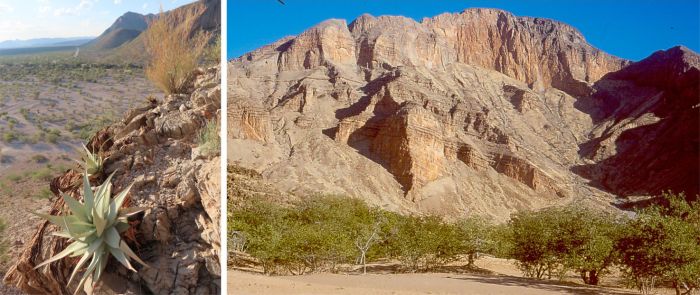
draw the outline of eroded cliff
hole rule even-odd
[[[627,182],[618,162],[602,165],[609,168],[588,167],[617,152],[608,145],[620,141],[620,120],[635,120],[648,112],[642,107],[646,91],[657,82],[640,78],[635,68],[646,61],[632,63],[607,54],[590,46],[576,29],[554,20],[514,16],[506,11],[491,9],[470,9],[458,14],[444,14],[418,22],[406,17],[362,15],[348,25],[342,20],[328,20],[295,37],[288,37],[229,62],[230,144],[232,163],[257,170],[282,191],[294,193],[322,192],[347,194],[390,209],[405,212],[431,212],[451,216],[470,214],[490,215],[502,221],[513,211],[577,202],[608,209],[618,192],[609,185],[597,185],[602,177]],[[691,102],[681,109],[697,121],[697,112],[689,109],[698,103],[697,90],[684,83],[682,93]],[[697,62],[688,62],[684,69],[692,73],[683,80],[697,84]],[[697,172],[697,167],[686,166],[660,176],[666,180],[687,169]],[[604,94],[617,91],[624,83],[625,97]],[[697,150],[681,153],[698,162]],[[693,127],[679,132],[679,138],[687,138]],[[686,50],[687,61],[698,56]],[[649,175],[637,176],[639,184]],[[668,132],[661,132],[655,136],[665,138]],[[677,97],[666,89],[664,96]],[[628,169],[638,171],[638,164]],[[657,149],[655,155],[666,153]]]

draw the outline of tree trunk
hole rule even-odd
[[[591,285],[598,285],[599,281],[599,279],[598,274],[596,270],[591,270],[589,273],[589,280],[588,284]]]
[[[476,253],[470,253],[468,256],[468,265],[466,265],[470,268],[473,268],[474,266]]]
[[[588,273],[584,270],[581,270],[580,273],[582,279],[584,283],[585,284],[589,284],[589,280],[587,274]]]
[[[366,271],[366,257],[365,252],[363,252],[361,257],[361,261],[363,268],[363,274],[364,274],[368,273]]]

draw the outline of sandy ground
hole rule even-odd
[[[424,294],[474,294],[478,295],[503,294],[533,295],[546,294],[613,295],[638,294],[631,290],[606,287],[593,287],[573,282],[576,278],[570,278],[572,282],[559,282],[555,280],[540,280],[523,278],[512,260],[484,257],[477,260],[477,266],[494,274],[427,273],[401,274],[333,274],[327,273],[298,276],[267,276],[256,273],[233,270],[228,271],[228,292],[235,295],[278,294],[389,294],[403,295]],[[604,285],[610,282],[603,280]]]
[[[555,281],[542,281],[511,276],[499,275],[450,274],[440,273],[410,274],[372,274],[364,275],[318,274],[299,276],[292,276],[272,277],[238,271],[228,271],[228,288],[229,294],[243,295],[248,294],[397,294],[405,295],[424,294],[515,294],[523,295],[556,294],[620,294],[638,294],[631,291],[615,289],[590,287],[582,285],[565,283],[559,283]]]
[[[38,165],[30,160],[35,156],[45,156],[54,167],[60,161],[77,156],[75,152],[84,140],[78,137],[76,126],[120,119],[125,111],[144,102],[146,97],[150,95],[159,96],[157,91],[146,78],[136,74],[118,80],[112,76],[118,74],[118,69],[105,70],[106,75],[96,82],[72,81],[56,85],[45,81],[41,81],[32,76],[10,81],[0,80],[0,134],[11,133],[23,138],[10,142],[0,139],[0,179],[11,173],[15,174],[45,166],[45,162]],[[49,142],[46,138],[41,139],[38,135],[48,130],[55,130],[60,133],[56,143]]]

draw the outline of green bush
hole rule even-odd
[[[8,245],[6,240],[5,239],[6,235],[5,232],[6,228],[6,224],[4,220],[0,219],[0,264],[4,263],[6,259],[6,253],[8,249]]]
[[[361,200],[338,196],[313,196],[287,207],[262,201],[246,201],[233,209],[229,217],[229,232],[246,237],[244,250],[261,262],[265,273],[276,273],[283,271],[295,274],[325,270],[335,271],[338,264],[354,264],[364,266],[369,262],[385,258],[394,258],[400,261],[411,271],[425,270],[444,265],[465,255],[474,259],[477,253],[494,249],[489,223],[475,218],[458,223],[449,223],[436,216],[406,216],[369,206]]]
[[[290,205],[282,205],[248,199],[233,209],[229,216],[229,231],[244,235],[246,243],[243,249],[261,262],[267,274],[284,272],[295,274],[326,270],[335,271],[338,264],[354,264],[363,266],[368,262],[389,258],[397,259],[410,271],[430,270],[464,258],[473,266],[480,252],[515,260],[525,275],[538,278],[562,278],[570,272],[578,273],[585,284],[597,285],[613,266],[618,266],[642,291],[648,291],[654,282],[685,290],[696,289],[700,286],[700,206],[697,202],[689,203],[683,195],[664,194],[661,204],[642,210],[633,218],[621,219],[595,210],[582,207],[558,207],[514,213],[508,223],[496,225],[477,217],[448,222],[437,216],[406,216],[369,206],[360,200],[337,196],[314,196]]]
[[[460,252],[467,255],[469,267],[474,267],[474,263],[479,253],[489,253],[497,255],[501,252],[500,248],[505,246],[503,239],[498,238],[500,233],[494,224],[480,217],[470,217],[456,223],[461,245],[460,246]]]
[[[670,283],[679,295],[681,288],[694,289],[700,288],[700,205],[697,201],[689,203],[683,194],[664,193],[662,196],[663,206],[653,206],[638,212],[638,217],[626,223],[616,244],[620,257],[620,262],[629,277],[643,293],[648,293],[656,283]]]
[[[589,209],[573,207],[543,209],[536,212],[521,212],[513,215],[509,224],[512,231],[512,249],[511,256],[518,261],[519,266],[526,276],[541,278],[545,276],[551,278],[553,274],[561,277],[567,272],[573,270],[580,274],[583,281],[587,284],[598,285],[599,277],[614,263],[614,243],[618,225],[608,216]]]
[[[209,120],[206,124],[201,130],[198,136],[198,140],[197,140],[203,154],[207,156],[216,155],[220,153],[221,144],[220,131],[220,126],[218,120]]]

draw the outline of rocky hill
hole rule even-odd
[[[134,235],[126,239],[131,247],[149,266],[133,274],[114,260],[109,264],[100,290],[106,294],[219,294],[221,272],[219,263],[220,237],[219,221],[220,217],[220,159],[218,155],[204,153],[197,138],[205,124],[220,117],[220,67],[196,71],[188,93],[167,96],[162,99],[150,98],[143,105],[124,114],[122,120],[103,129],[93,136],[88,145],[89,149],[105,157],[104,172],[95,179],[93,185],[99,185],[109,173],[116,172],[112,182],[117,192],[132,184],[128,201],[132,206],[148,208],[142,215],[130,222]],[[16,286],[29,294],[72,294],[75,287],[65,285],[77,260],[62,260],[34,271],[34,267],[65,248],[66,239],[50,235],[59,228],[43,221],[38,224],[32,239],[26,243],[22,254],[3,279],[6,284]],[[81,199],[80,172],[72,169],[53,179],[51,189],[54,195],[64,192]],[[49,213],[59,215],[67,210],[61,198],[56,198]]]
[[[121,16],[106,30],[99,36],[96,39],[85,45],[85,48],[96,50],[104,50],[116,48],[138,37],[141,33],[147,29],[148,23],[156,16],[152,14],[144,15],[132,12],[128,12]]]
[[[674,48],[634,63],[607,54],[589,45],[575,28],[554,20],[515,16],[505,11],[490,9],[470,9],[454,14],[447,13],[418,22],[401,16],[361,16],[348,25],[344,20],[328,20],[294,37],[289,37],[229,61],[229,135],[230,163],[257,171],[280,191],[300,196],[315,192],[337,193],[364,199],[370,203],[401,212],[429,212],[449,216],[480,214],[503,220],[513,211],[575,202],[610,210],[617,196],[657,194],[662,188],[697,193],[698,158],[698,54],[684,48]]]
[[[147,30],[148,23],[159,15],[143,15],[131,12],[128,12],[116,20],[114,24],[89,44],[84,47],[89,51],[97,52],[99,57],[115,62],[122,62],[127,61],[135,63],[140,63],[144,61],[146,57],[146,53],[142,33]],[[163,13],[182,16],[193,14],[193,21],[183,22],[182,25],[191,26],[191,31],[194,32],[202,31],[211,32],[214,37],[220,35],[221,17],[221,0],[200,0]]]

